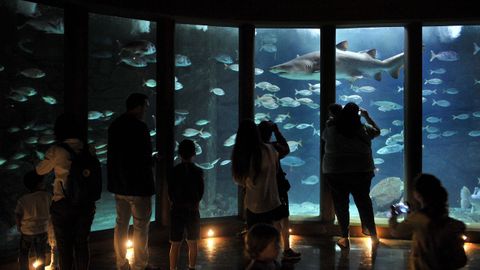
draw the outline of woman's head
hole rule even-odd
[[[251,227],[247,234],[245,241],[246,252],[251,259],[274,260],[277,258],[280,251],[280,235],[277,229],[271,225],[267,224],[260,223],[255,225]]]
[[[269,142],[271,138],[273,130],[272,128],[273,122],[269,121],[263,121],[259,123],[258,127],[260,134],[260,136],[263,142]]]
[[[79,139],[81,136],[81,132],[78,124],[73,114],[68,113],[64,113],[59,116],[56,120],[54,127],[54,133],[57,141],[61,142],[67,139],[74,138]]]
[[[261,145],[262,143],[257,126],[252,119],[246,119],[241,122],[237,131],[235,144],[232,153],[232,170],[234,178],[238,179],[242,179],[249,175],[251,163],[256,174],[260,171],[261,161]]]
[[[348,102],[343,108],[339,114],[337,118],[337,126],[340,132],[344,135],[349,137],[353,136],[356,130],[361,127],[361,124],[358,105],[352,102]]]
[[[433,218],[442,216],[448,212],[448,194],[445,188],[441,185],[441,181],[433,175],[429,174],[419,174],[415,179],[415,190],[414,195],[421,204],[423,208],[427,210],[427,214]]]

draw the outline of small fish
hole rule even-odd
[[[476,137],[480,136],[480,130],[474,130],[472,131],[471,131],[467,134],[472,137]]]
[[[298,126],[296,124],[288,123],[284,125],[283,124],[283,128],[288,130],[289,129],[293,129],[291,128]]]
[[[11,88],[11,92],[17,93],[17,94],[25,96],[33,96],[37,94],[37,92],[34,88],[25,86],[21,86],[23,87]]]
[[[38,137],[34,136],[30,137],[29,136],[26,140],[25,138],[25,143],[30,144],[34,144],[38,143]]]
[[[219,62],[221,63],[228,64],[233,64],[234,62],[231,56],[226,54],[220,54],[216,56],[215,55],[214,59]]]
[[[289,113],[285,114],[281,114],[277,115],[274,121],[276,123],[281,123],[285,120],[287,119],[285,118],[290,118],[290,117]]]
[[[316,89],[320,89],[321,85],[320,83],[312,85],[313,84],[308,83],[309,89],[310,90]],[[337,82],[340,82],[340,84],[337,85],[337,86],[341,84],[342,83],[341,82],[337,80]]]
[[[12,94],[6,97],[9,99],[19,102],[24,102],[28,100],[25,96],[15,93]]]
[[[259,68],[255,68],[254,70],[254,74],[256,75],[260,75],[264,73],[264,70]]]
[[[211,137],[213,135],[209,132],[205,131],[204,132],[200,132],[199,137],[204,138],[202,139],[207,139]]]
[[[348,102],[352,102],[357,104],[357,105],[364,101],[363,100],[361,96],[357,95],[352,95],[348,96],[346,95],[342,95],[339,97],[341,101]]]
[[[150,133],[150,137],[154,137],[156,135],[156,131],[157,130],[153,129],[151,131],[150,129],[149,135]]]
[[[134,56],[121,57],[119,61],[118,60],[117,64],[123,63],[122,62],[130,66],[139,68],[142,67],[146,67],[147,65],[147,61],[142,57],[138,55],[132,55]]]
[[[145,55],[150,55],[156,53],[156,49],[155,44],[147,40],[136,40],[123,44],[118,40],[117,39],[117,44],[120,48],[120,50],[119,55],[126,54],[142,56]]]
[[[295,127],[298,129],[305,129],[309,127],[312,127],[313,129],[313,123],[309,124],[303,123],[299,124]]]
[[[268,87],[268,86],[272,85],[271,83],[264,81],[261,82],[256,84],[255,83],[255,88],[259,88],[263,90],[267,89]]]
[[[197,130],[192,128],[188,128],[186,129],[185,129],[182,135],[186,137],[192,137],[197,135],[203,132],[201,131],[203,130]]]
[[[235,143],[236,138],[236,134],[231,135],[229,138],[228,137],[225,141],[223,145],[227,147],[233,146]]]
[[[460,92],[455,88],[449,88],[445,90],[444,89],[443,93],[452,94],[450,95],[457,94]]]
[[[439,69],[430,70],[430,75],[437,74],[442,74],[446,73],[446,70],[443,68],[437,68]]]
[[[209,122],[210,124],[210,121],[205,119],[201,119],[197,121],[196,120],[195,124],[200,126],[207,125]]]
[[[103,113],[105,117],[109,117],[113,115],[114,113],[114,112],[110,110],[106,110],[104,111],[103,112]]]
[[[222,96],[226,94],[225,93],[223,89],[219,88],[214,88],[209,91],[212,93],[213,93],[218,96]]]
[[[48,104],[53,105],[57,103],[57,101],[55,97],[51,96],[43,96],[42,99]]]
[[[474,48],[473,55],[475,55],[480,51],[480,47],[474,42],[473,43]]]
[[[397,86],[397,93],[402,92],[404,91],[404,87],[400,86]]]
[[[426,121],[430,123],[438,123],[442,121],[442,119],[437,117],[431,116],[430,116],[426,118]]]
[[[436,139],[441,137],[441,134],[431,133],[427,135],[427,139]]]
[[[306,162],[299,157],[290,155],[287,156],[280,160],[280,163],[285,166],[296,167],[303,166]]]
[[[277,52],[277,48],[275,44],[267,43],[265,44],[263,44],[259,50],[259,51],[263,51],[271,53],[273,53]]]
[[[226,165],[232,162],[230,161],[232,160],[224,160],[219,164],[222,166]]]
[[[431,95],[433,94],[437,94],[437,90],[436,89],[434,90],[433,90],[426,89],[422,90],[422,95],[425,96]]]
[[[15,153],[12,157],[13,160],[19,160],[27,156],[27,154],[23,152],[18,152],[20,153]]]
[[[480,118],[480,111],[477,111],[472,113],[473,116],[478,118],[479,116]]]
[[[458,60],[458,56],[456,52],[454,51],[444,51],[440,52],[437,54],[436,55],[432,49],[431,51],[431,55],[430,62],[431,62],[435,59],[437,59],[441,61],[456,61]]]
[[[179,83],[181,82],[176,81],[175,84],[175,91],[179,91],[179,90],[183,89],[183,84]]]
[[[46,76],[46,73],[43,71],[37,68],[28,68],[26,69],[21,71],[20,74],[28,78],[37,79],[42,78]]]
[[[291,153],[296,151],[300,145],[301,147],[302,145],[302,140],[298,140],[300,141],[288,141],[287,143],[289,147]]]
[[[458,119],[460,120],[464,120],[469,118],[469,114],[460,114],[458,115],[452,115],[452,119],[454,120]]]
[[[392,124],[395,126],[403,126],[403,123],[405,123],[401,120],[395,120],[391,122],[393,123]]]
[[[454,135],[458,133],[457,131],[453,131],[450,130],[442,132],[442,136],[445,137],[449,137]]]
[[[351,85],[351,90],[352,90],[357,93],[371,93],[375,91],[376,89],[375,87],[371,86],[363,86],[359,87]]]
[[[278,85],[271,84],[269,85],[264,89],[266,90],[273,93],[276,92],[280,91],[280,87],[276,86]]]
[[[103,113],[102,113],[98,111],[89,111],[88,114],[88,120],[97,120],[103,117],[104,116]]]
[[[15,127],[11,127],[6,130],[10,133],[15,133],[21,130],[20,128],[13,126]]]
[[[432,126],[428,126],[428,124],[425,128],[425,130],[429,133],[435,133],[439,131],[439,128]]]
[[[6,164],[6,159],[0,157],[0,166],[4,164],[5,162]]]
[[[146,80],[143,81],[143,86],[150,87],[148,88],[152,88],[156,87],[157,83],[156,84],[156,80],[152,79],[147,79],[149,80],[144,81]]]
[[[383,162],[385,161],[381,158],[374,158],[374,164],[377,165],[385,163]]]
[[[427,84],[438,85],[443,83],[443,80],[442,80],[438,78],[431,78],[433,79],[429,79],[425,80],[425,83],[423,84]]]
[[[302,179],[301,182],[302,184],[307,185],[317,185],[315,184],[319,183],[319,177],[315,175],[312,175],[306,178],[307,179]]]
[[[185,121],[186,117],[182,115],[178,115],[175,117],[175,121],[174,125],[177,126],[181,124]]]
[[[480,84],[480,80],[474,79],[474,85]]]
[[[380,131],[380,135],[382,136],[385,136],[392,132],[391,128],[387,129],[383,128],[385,129],[381,129]]]
[[[450,102],[446,100],[438,100],[438,101],[434,99],[433,100],[432,106],[437,105],[441,107],[448,107],[450,106]]]
[[[382,155],[390,154],[400,152],[404,149],[403,145],[399,144],[391,144],[393,145],[388,145],[383,147],[376,151],[378,152],[375,153]]]
[[[309,96],[312,95],[312,91],[306,89],[302,90],[299,90],[295,89],[295,95]]]
[[[47,134],[42,136],[41,136],[38,141],[38,143],[43,144],[41,145],[46,145],[51,144],[55,142],[55,136],[52,134]]]
[[[0,64],[0,72],[4,71],[5,69],[5,67],[4,66]]]
[[[7,170],[14,170],[19,168],[20,166],[17,164],[10,164],[5,167]]]
[[[189,111],[180,109],[176,109],[175,112],[176,114],[183,115],[188,115],[189,113]]]
[[[183,55],[179,54],[176,54],[175,57],[175,66],[178,67],[184,67],[191,66],[191,61],[188,57],[188,56]]]
[[[233,64],[229,65],[225,64],[225,69],[230,69],[230,70],[238,72],[239,70],[239,65],[237,64]]]

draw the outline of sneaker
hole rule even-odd
[[[349,249],[350,247],[350,243],[349,238],[343,237],[342,237],[335,243],[342,249]]]
[[[293,249],[289,248],[283,252],[283,256],[282,260],[293,260],[300,259],[301,255],[301,253],[297,252],[296,253]]]

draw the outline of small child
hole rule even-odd
[[[249,231],[245,239],[246,251],[251,260],[250,264],[247,266],[246,270],[276,270],[281,269],[281,266],[277,260],[277,258],[280,252],[280,234],[276,228],[271,225],[260,223],[254,225]]]
[[[173,178],[168,181],[168,191],[171,204],[170,217],[171,221],[170,234],[170,238],[171,246],[169,255],[170,261],[170,269],[173,270],[177,269],[180,248],[184,238],[183,235],[186,230],[187,233],[187,241],[189,253],[188,256],[189,260],[188,265],[189,270],[195,269],[198,245],[197,242],[200,236],[200,219],[199,204],[203,196],[204,188],[203,171],[191,161],[195,155],[195,145],[193,141],[189,140],[183,140],[179,145],[178,152],[181,158],[181,163],[175,166]]]
[[[21,238],[19,250],[19,258],[20,270],[29,270],[29,251],[32,246],[36,255],[36,259],[40,264],[36,269],[45,269],[45,258],[47,238],[47,234],[49,219],[49,209],[52,198],[50,193],[44,190],[43,177],[39,175],[34,171],[29,171],[24,177],[24,184],[29,190],[31,192],[19,198],[15,211],[17,228],[21,234]]]

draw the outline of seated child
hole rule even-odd
[[[178,152],[181,158],[181,163],[175,166],[173,178],[168,180],[168,191],[171,204],[170,217],[171,217],[170,238],[171,246],[169,255],[170,261],[170,270],[177,269],[180,248],[183,240],[184,231],[186,231],[188,248],[189,252],[188,256],[189,260],[188,267],[189,270],[195,269],[198,245],[197,242],[200,236],[200,219],[199,204],[203,196],[204,188],[203,171],[191,161],[195,155],[195,145],[193,141],[189,140],[183,140],[179,145]]]
[[[254,225],[248,232],[245,240],[246,252],[249,257],[252,260],[245,270],[276,270],[281,269],[281,266],[277,260],[277,258],[280,252],[280,234],[276,228],[268,224],[260,223]]]
[[[52,198],[50,193],[44,190],[43,176],[37,175],[35,171],[29,171],[24,177],[24,184],[31,193],[26,194],[19,198],[17,204],[15,211],[17,228],[21,234],[21,238],[19,250],[19,262],[21,270],[29,270],[29,251],[32,246],[34,250],[36,257],[40,264],[36,269],[44,269],[45,265],[45,251],[47,240],[47,230],[49,219],[49,209]]]

